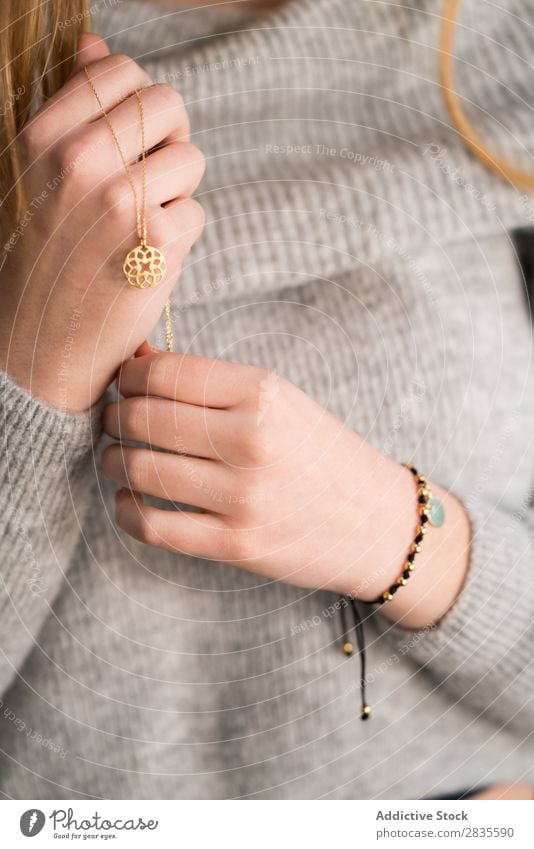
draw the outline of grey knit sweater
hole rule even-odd
[[[3,377],[1,396],[3,437],[0,611],[0,793],[13,798],[417,798],[495,781],[534,779],[533,734],[534,558],[534,384],[531,321],[509,232],[534,220],[531,204],[472,159],[450,125],[436,81],[437,1],[297,0],[261,17],[99,2],[92,28],[109,37],[111,49],[135,56],[156,80],[168,80],[186,95],[195,141],[207,155],[207,173],[199,194],[209,219],[172,299],[178,349],[271,367],[298,385],[390,457],[414,460],[426,474],[462,497],[471,515],[474,537],[468,581],[456,605],[437,628],[414,635],[376,617],[368,629],[368,686],[374,717],[363,724],[358,715],[357,662],[342,655],[334,595],[273,583],[236,568],[147,548],[118,531],[113,522],[113,487],[100,476],[99,409],[73,416],[48,407]],[[531,55],[533,4],[513,0],[504,3],[466,2],[457,40],[457,85],[470,116],[489,145],[527,169],[534,122]]]

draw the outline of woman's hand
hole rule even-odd
[[[33,117],[18,137],[27,207],[18,231],[2,235],[7,252],[0,273],[0,366],[22,384],[47,401],[70,410],[84,410],[102,394],[122,361],[131,355],[152,330],[179,275],[183,260],[203,228],[203,213],[198,203],[190,198],[203,174],[203,157],[189,141],[189,124],[182,97],[168,85],[152,85],[148,76],[130,57],[110,54],[103,40],[94,35],[83,35],[76,68],[68,82]],[[135,89],[142,89],[147,150],[153,149],[146,161],[148,186],[147,199],[148,241],[166,254],[167,278],[157,289],[138,291],[127,284],[122,271],[124,256],[138,243],[134,197],[114,140],[88,84],[83,68],[87,65],[131,169],[140,200],[142,181],[140,118]]]
[[[142,355],[122,365],[118,386],[125,399],[105,407],[104,428],[115,439],[147,443],[164,451],[115,444],[105,450],[103,472],[121,487],[117,497],[117,523],[129,534],[147,544],[231,563],[268,577],[301,586],[331,589],[371,601],[397,578],[413,538],[418,517],[414,482],[409,470],[386,458],[292,384],[266,370],[198,357],[163,353],[149,354],[145,345]],[[413,614],[414,599],[410,584],[417,584],[416,575],[388,607],[397,619],[411,611],[406,624],[434,621],[452,603],[466,571],[465,551],[460,575],[455,573],[447,600],[439,571],[433,571],[434,594],[440,596],[437,605],[427,601],[424,611]],[[445,545],[448,566],[456,551],[445,528],[429,530],[423,548],[429,551]],[[201,513],[163,510],[143,503],[142,493],[200,508]],[[465,512],[454,499],[442,493],[449,515],[448,524],[451,529]],[[418,560],[418,571],[431,571],[422,565],[423,553]]]

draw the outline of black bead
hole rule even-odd
[[[370,714],[362,712],[360,716],[360,717],[362,721],[366,721],[370,718]]]
[[[415,477],[419,476],[418,475],[417,469],[416,469],[412,467],[410,470],[413,476]]]
[[[418,497],[418,502],[422,504],[426,504],[428,502],[429,498],[427,495],[422,495]]]
[[[394,595],[397,591],[399,589],[399,585],[397,584],[393,584],[389,589],[389,593],[392,595]]]
[[[420,522],[421,524],[425,524],[428,522],[429,518],[426,514],[423,514],[420,518]]]
[[[414,561],[415,557],[415,552],[412,552],[408,554],[407,558],[408,562],[412,563]]]
[[[408,579],[409,579],[411,575],[411,571],[407,569],[403,571],[402,576],[403,578]]]
[[[424,535],[420,533],[415,537],[415,543],[418,544],[422,542],[424,538]]]

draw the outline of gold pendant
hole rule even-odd
[[[164,256],[160,250],[142,241],[139,245],[132,249],[127,255],[124,261],[123,268],[124,273],[129,284],[137,288],[143,289],[156,287],[163,281],[166,271],[166,262]]]

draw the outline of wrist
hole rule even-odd
[[[0,347],[0,368],[19,386],[48,405],[65,412],[74,413],[87,411],[103,394],[106,388],[104,384],[96,390],[90,386],[89,381],[83,381],[84,370],[80,362],[69,359],[67,347],[64,352],[41,351],[35,343],[35,337],[23,337],[30,339],[26,350],[21,350],[21,344],[13,333],[13,338],[9,344],[9,348]],[[0,337],[3,331],[0,327]]]
[[[371,540],[365,559],[365,574],[354,594],[363,601],[370,602],[380,597],[385,590],[397,579],[401,571],[414,536],[420,518],[418,508],[416,490],[411,472],[403,465],[387,460],[379,465],[373,475],[374,506],[369,524],[369,533]]]
[[[59,303],[53,302],[46,308],[35,302],[29,303],[18,309],[11,304],[6,304],[0,317],[0,368],[18,385],[47,404],[65,412],[84,412],[100,399],[111,381],[120,362],[107,368],[97,356],[97,343],[89,341],[82,332],[82,312],[79,306],[73,305],[67,309]],[[38,316],[37,321],[32,318]]]
[[[407,585],[399,590],[392,601],[381,606],[381,612],[391,621],[410,629],[419,629],[437,624],[453,606],[463,587],[469,566],[471,539],[471,529],[468,515],[464,507],[456,497],[434,484],[429,484],[432,491],[442,502],[445,513],[445,521],[441,527],[433,527],[429,524],[413,575]]]
[[[442,488],[429,481],[427,487],[442,503],[446,519],[441,527],[435,527],[428,523],[410,577],[405,586],[400,586],[392,599],[381,605],[380,610],[390,620],[407,628],[421,628],[437,623],[453,605],[461,590],[466,576],[469,562],[471,529],[467,512],[459,500]],[[371,505],[365,524],[365,546],[358,567],[358,578],[352,586],[344,585],[341,592],[369,603],[379,599],[402,575],[420,525],[418,490],[412,474],[406,467],[382,457],[372,472],[373,487],[369,494]]]

